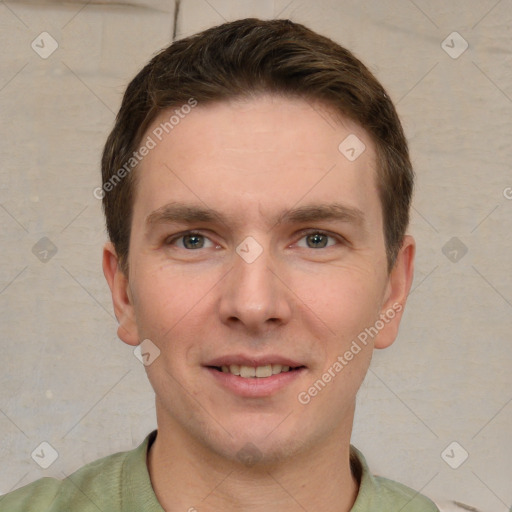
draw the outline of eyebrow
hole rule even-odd
[[[181,203],[169,203],[152,212],[146,219],[146,224],[149,226],[156,224],[163,223],[178,222],[182,223],[205,222],[214,222],[225,223],[226,221],[223,215],[209,208],[183,204]]]
[[[361,209],[337,203],[331,203],[329,204],[312,204],[290,209],[283,212],[277,216],[274,226],[286,223],[304,223],[318,221],[337,221],[346,223],[350,223],[362,228],[365,223],[365,216]],[[203,222],[229,224],[227,218],[222,214],[210,208],[206,207],[173,202],[165,205],[152,212],[146,219],[146,225],[149,227],[156,224],[173,222],[178,223],[185,223]]]
[[[364,213],[360,209],[336,203],[331,204],[311,205],[307,205],[289,210],[285,212],[278,217],[277,223],[303,223],[313,221],[329,220],[355,224],[361,227],[363,226],[365,219]]]

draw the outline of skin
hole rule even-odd
[[[104,247],[103,268],[111,290],[121,340],[134,346],[147,338],[159,348],[161,355],[145,368],[156,395],[158,434],[148,456],[148,469],[158,499],[166,511],[182,510],[268,511],[268,507],[285,511],[308,510],[349,511],[358,493],[358,483],[349,472],[349,446],[357,392],[369,367],[373,348],[385,348],[394,342],[413,275],[414,239],[406,235],[392,272],[387,272],[381,205],[377,194],[375,147],[364,129],[345,119],[334,125],[326,122],[328,107],[295,99],[265,95],[250,99],[198,105],[144,159],[138,167],[127,275],[123,274],[111,243]],[[222,386],[205,365],[214,358],[231,354],[288,356],[306,367],[284,387],[264,397],[243,397]],[[297,399],[348,350],[355,338],[396,304],[403,307],[306,406]],[[363,214],[359,221],[350,218],[288,219],[278,222],[282,214],[301,207],[329,205],[337,203]],[[211,209],[222,215],[222,220],[195,220],[176,222],[161,215],[164,206],[172,203]],[[366,150],[352,163],[338,149],[339,143],[353,133],[366,145]],[[235,250],[248,235],[254,238],[263,250],[256,260],[248,264]],[[250,443],[259,460],[248,465],[239,454]],[[170,116],[166,111],[150,127],[146,135]],[[198,238],[178,238],[188,230],[198,231]],[[306,235],[326,231],[328,238]]]

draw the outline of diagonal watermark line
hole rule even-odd
[[[22,66],[0,89],[0,92],[7,87],[7,85],[15,79],[25,68],[28,64],[28,62]]]
[[[64,472],[62,474],[66,480],[70,482],[82,495],[90,501],[90,503],[94,505],[98,511],[103,512],[107,512],[107,511],[99,507],[97,503],[94,502],[92,498],[88,495],[73,481],[71,477],[72,475],[67,476]],[[57,493],[54,499],[57,498],[58,494]]]
[[[436,62],[416,83],[396,102],[396,106],[397,105],[407,96],[428,76],[434,69],[439,63],[440,62]]]
[[[207,209],[211,209],[207,203],[202,199],[184,182],[182,178],[165,163],[164,162],[164,167],[165,167],[174,175],[176,179],[178,179],[183,186],[187,188],[187,190],[197,198]],[[227,226],[223,221],[224,226],[229,229],[229,226]]]
[[[101,98],[101,97],[96,94],[86,83],[86,82],[81,79],[78,74],[74,71],[63,61],[61,61],[62,63],[76,78],[85,87],[106,107],[109,111],[115,115],[116,114]]]
[[[472,60],[473,65],[487,78],[489,82],[495,86],[503,95],[505,97],[511,102],[512,102],[512,98],[494,81],[490,78],[488,74],[487,74],[473,61]]]
[[[308,100],[306,100],[306,101],[312,110],[320,116],[334,131],[336,128],[337,127],[329,122],[329,121],[313,104],[313,103]]]
[[[179,180],[182,185],[186,187],[188,191],[192,193],[205,207],[209,208],[205,201],[200,198],[188,185],[184,182],[178,174],[165,163],[164,162],[164,167],[165,167]]]
[[[471,439],[473,439],[479,435],[499,414],[505,409],[510,402],[512,402],[512,398],[510,398],[490,419],[475,433]]]
[[[432,18],[425,13],[413,0],[409,0],[409,2],[415,6],[438,30],[439,28],[439,26],[434,22]]]
[[[28,439],[30,439],[29,438],[25,432],[5,413],[2,409],[0,409],[0,413],[2,413],[8,421],[12,424]]]
[[[388,389],[406,408],[425,426],[435,437],[439,439],[439,436],[430,428],[428,424],[424,421],[398,396],[398,394],[389,387],[375,372],[375,371],[370,368],[369,367],[369,371]]]
[[[508,508],[508,506],[496,493],[489,485],[485,482],[472,470],[472,472],[477,479],[497,498],[503,505]]]
[[[76,422],[62,437],[63,440],[87,415],[88,415],[117,385],[133,370],[130,369],[109,388],[95,404]]]
[[[27,265],[6,285],[4,287],[1,291],[0,289],[0,294],[1,294],[22,274],[28,267],[28,265]]]
[[[174,176],[190,193],[196,197],[198,201],[204,205],[207,209],[211,210],[210,206],[200,197],[188,186],[182,178],[165,163],[164,162],[164,167],[166,167]],[[229,226],[221,219],[221,223],[223,224],[225,228],[229,230]]]
[[[282,9],[276,14],[274,15],[274,19],[275,19],[279,18],[282,14],[282,13],[286,11],[291,4],[294,3],[295,0],[290,0],[290,2]],[[275,2],[274,4],[274,9],[275,7]]]
[[[283,424],[286,419],[292,414],[293,410],[292,409],[278,424],[262,439],[265,440],[278,429],[281,424]]]
[[[28,233],[28,231],[25,227],[25,226],[21,224],[18,219],[11,214],[2,204],[0,204],[0,208],[1,208],[17,223],[24,231]]]
[[[70,23],[90,4],[92,0],[88,0],[70,19],[60,28],[63,29]]]
[[[424,489],[439,475],[439,472],[433,475],[416,493],[415,493],[411,499],[398,510],[398,512],[400,512],[412,502],[417,496],[421,494]]]
[[[493,289],[502,299],[506,301],[508,305],[512,307],[512,303],[502,294],[499,291],[494,285],[483,276],[473,264],[472,266],[473,270]]]
[[[88,205],[86,205],[69,223],[61,230],[61,234],[62,233],[78,218],[88,207]]]
[[[229,21],[211,4],[208,0],[204,0],[210,7],[213,10],[226,22]]]
[[[109,311],[105,308],[105,306],[98,301],[78,280],[62,265],[61,264],[61,268],[79,285],[96,303],[111,317],[115,320],[116,320],[115,316]]]
[[[473,29],[487,17],[502,1],[503,0],[498,0],[495,5],[488,10],[471,28]]]
[[[473,233],[488,217],[501,205],[497,205],[491,212],[470,231],[470,233]]]
[[[205,496],[201,499],[202,503],[204,501],[218,489],[224,482],[234,471],[235,470],[232,470]]]
[[[299,506],[306,512],[308,512],[306,508],[284,487],[271,473],[267,472],[267,473],[281,488],[286,494],[292,498],[295,503]]]
[[[318,181],[313,184],[292,206],[288,211],[292,211],[304,198],[307,195],[333,170],[336,166],[336,164],[333,164],[318,180]],[[269,232],[273,230],[279,223],[279,221],[277,221],[269,230]]]
[[[267,267],[267,268],[291,293],[310,311],[311,311],[316,318],[334,335],[336,335],[336,333],[317,315],[315,311],[310,308],[289,286],[269,267]]]
[[[28,476],[30,472],[28,472],[20,478],[7,492],[5,495],[1,495],[0,498],[0,503],[5,498],[8,493],[16,489],[19,484]]]
[[[1,1],[0,0],[0,4],[3,4],[19,21],[28,29],[30,28],[7,3],[5,0]]]
[[[417,289],[418,289],[421,284],[440,266],[438,265],[436,265],[418,284],[410,291],[409,296]]]
[[[439,232],[435,226],[418,210],[413,206],[412,209],[428,224],[436,233],[440,233]]]

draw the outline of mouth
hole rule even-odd
[[[208,367],[220,372],[237,376],[247,379],[257,379],[266,378],[283,373],[292,372],[306,367],[304,366],[293,366],[278,364],[268,364],[256,366],[252,366],[235,364],[230,364],[232,365],[208,366]]]
[[[274,395],[290,385],[306,371],[307,367],[296,361],[278,356],[250,357],[232,355],[215,359],[209,362],[204,366],[216,383],[226,390],[239,396],[246,397],[260,398]]]

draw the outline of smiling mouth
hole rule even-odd
[[[292,372],[306,367],[303,366],[294,367],[278,364],[269,364],[257,367],[241,365],[231,364],[233,365],[211,366],[209,367],[220,372],[230,374],[244,378],[267,378],[281,373]]]

